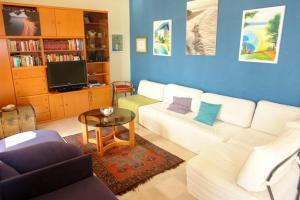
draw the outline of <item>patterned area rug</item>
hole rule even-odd
[[[117,195],[122,194],[134,189],[140,184],[144,183],[152,177],[165,171],[176,167],[184,161],[176,156],[156,146],[145,139],[138,135],[135,135],[136,143],[136,147],[131,149],[130,147],[123,146],[114,148],[106,152],[102,158],[96,153],[96,145],[92,144],[84,145],[82,143],[82,133],[65,137],[66,141],[82,148],[85,153],[91,153],[93,161],[93,169],[95,174]],[[118,137],[122,139],[128,139],[128,129],[119,126]],[[94,131],[89,131],[90,137],[94,137],[95,135]],[[112,130],[106,127],[103,132],[108,133]]]

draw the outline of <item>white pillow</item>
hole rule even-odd
[[[269,144],[255,148],[242,168],[237,179],[237,183],[242,187],[247,190],[253,192],[265,191],[267,189],[266,180],[271,171],[281,162],[298,150],[300,147],[300,129],[292,128],[288,129],[275,140]],[[278,169],[271,180],[271,185],[279,181],[281,177],[285,175],[288,171],[290,167],[292,162],[294,161],[294,157],[287,162]]]

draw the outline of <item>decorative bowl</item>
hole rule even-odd
[[[105,108],[100,108],[100,112],[105,116],[107,116],[105,117],[109,116],[114,112],[114,108],[112,107],[109,107]]]

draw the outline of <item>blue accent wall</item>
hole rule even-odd
[[[136,87],[141,79],[146,79],[163,83],[173,83],[201,89],[205,91],[257,101],[262,99],[292,105],[300,106],[300,0],[219,0],[219,9],[217,43],[217,55],[213,57],[203,56],[185,56],[186,5],[186,0],[130,0],[131,40],[131,78]],[[286,9],[281,46],[278,64],[268,64],[244,62],[238,62],[242,17],[243,10],[275,6],[286,5]],[[172,44],[172,57],[153,56],[152,50],[153,46],[153,21],[171,19],[173,23]],[[148,36],[148,54],[137,54],[135,51],[135,36]]]

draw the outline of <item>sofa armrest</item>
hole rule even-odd
[[[3,200],[26,199],[41,195],[47,193],[51,192],[58,189],[84,179],[93,175],[91,155],[83,155],[78,157],[74,158],[58,163],[49,166],[33,171],[2,181],[0,185],[1,196]]]

